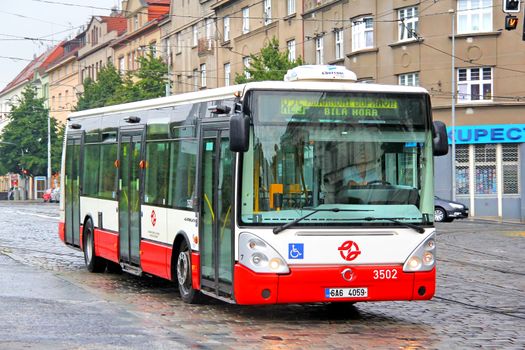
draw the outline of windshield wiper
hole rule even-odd
[[[290,227],[305,219],[318,212],[323,212],[321,211],[330,212],[338,212],[342,211],[349,212],[357,212],[374,211],[372,210],[351,209],[329,208],[317,208],[319,209],[307,208],[306,207],[302,209],[312,210],[313,211],[309,213],[292,221],[280,226],[274,228],[273,231],[274,234],[277,234]]]
[[[385,220],[390,221],[397,224],[397,225],[402,226],[408,227],[412,229],[421,234],[425,232],[425,230],[421,227],[414,224],[402,222],[400,221],[396,218],[391,218],[377,217],[379,218],[373,217],[366,217],[360,220],[370,221],[374,221]]]

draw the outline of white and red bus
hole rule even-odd
[[[133,274],[153,275],[177,282],[183,301],[194,302],[203,294],[237,304],[259,304],[431,299],[435,290],[435,244],[433,179],[433,156],[446,154],[448,147],[444,124],[432,121],[429,95],[424,88],[355,83],[355,74],[340,66],[301,66],[290,71],[283,82],[257,82],[72,113],[69,118],[63,155],[60,237],[67,245],[83,250],[88,270],[92,272],[120,269]]]

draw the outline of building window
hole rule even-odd
[[[296,13],[295,0],[288,0],[287,3],[287,15],[291,15],[295,13]]]
[[[323,55],[324,57],[323,50],[323,37],[319,37],[315,39],[316,53],[316,64],[323,64]]]
[[[418,26],[418,7],[409,7],[398,10],[399,29],[398,30],[398,40],[401,41],[411,40],[417,38]]]
[[[342,59],[344,56],[343,35],[343,30],[341,29],[337,29],[334,31],[335,41],[335,58],[338,59]]]
[[[193,72],[193,79],[194,91],[198,91],[199,89],[199,78],[198,69],[194,69]]]
[[[225,65],[224,63],[224,84],[225,86],[229,86],[230,84],[230,80],[231,68],[230,63],[226,63]]]
[[[135,15],[133,18],[133,29],[136,30],[139,28],[139,20],[138,15]]]
[[[519,166],[520,162],[519,157],[519,144],[502,144],[502,152],[503,194],[519,194]]]
[[[271,23],[272,22],[271,7],[271,0],[264,0],[263,4],[264,8],[263,13],[264,11],[264,24],[267,25]]]
[[[496,195],[498,191],[498,173],[497,168],[501,167],[502,180],[503,186],[502,190],[503,194],[520,194],[519,181],[519,166],[520,162],[519,155],[519,144],[507,143],[505,144],[494,144],[456,145],[456,193],[459,195],[466,195],[470,194],[470,165],[474,168],[473,175],[474,179],[474,190],[475,194],[484,195]],[[473,157],[471,160],[471,153]]]
[[[206,64],[201,64],[200,67],[200,73],[201,83],[201,87],[206,87]]]
[[[175,36],[176,52],[177,53],[181,53],[182,51],[180,33],[176,33]]]
[[[359,19],[352,22],[352,51],[355,51],[374,47],[373,46],[373,21],[372,17],[364,17]]]
[[[474,145],[475,183],[475,194],[497,194],[496,161],[496,144]]]
[[[484,67],[482,68],[464,68],[458,69],[458,96],[457,98],[458,102],[488,100],[492,100],[492,86],[493,82],[492,77],[492,67]]]
[[[400,74],[398,78],[398,83],[399,85],[408,86],[419,86],[419,74],[420,73],[416,72],[414,73]]]
[[[244,74],[247,80],[251,78],[251,76],[247,69],[250,68],[250,57],[243,57]]]
[[[192,26],[193,40],[192,44],[194,47],[198,45],[198,29],[197,25],[194,25]]]
[[[154,41],[149,44],[149,50],[152,56],[156,58],[157,56],[157,52],[156,48],[157,46],[155,41]]]
[[[457,0],[457,34],[480,32],[489,32],[493,30],[492,21],[492,16],[493,0]]]
[[[456,163],[456,191],[458,195],[462,195],[469,194],[470,177],[469,154],[469,145],[455,145],[456,153],[455,159]]]
[[[249,15],[249,7],[246,7],[242,9],[242,33],[245,34],[249,32],[250,31],[249,20],[250,20]]]
[[[124,56],[122,56],[118,58],[118,69],[120,74],[123,74],[125,70],[125,61]]]
[[[291,41],[287,41],[288,56],[288,60],[291,62],[295,61],[296,57],[296,44],[295,40],[289,40]]]
[[[214,35],[213,34],[213,19],[209,18],[207,19],[206,20],[206,39],[212,39]]]
[[[224,41],[229,41],[230,39],[230,18],[229,16],[225,16],[223,20],[223,27],[224,37]]]

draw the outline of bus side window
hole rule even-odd
[[[183,209],[189,209],[193,208],[195,196],[196,157],[197,151],[197,143],[195,139],[176,140],[171,142],[169,162],[169,186],[170,184],[168,205],[172,207]]]

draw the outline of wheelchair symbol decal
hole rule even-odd
[[[288,254],[288,258],[291,259],[304,259],[304,244],[302,243],[290,243],[289,245]]]

